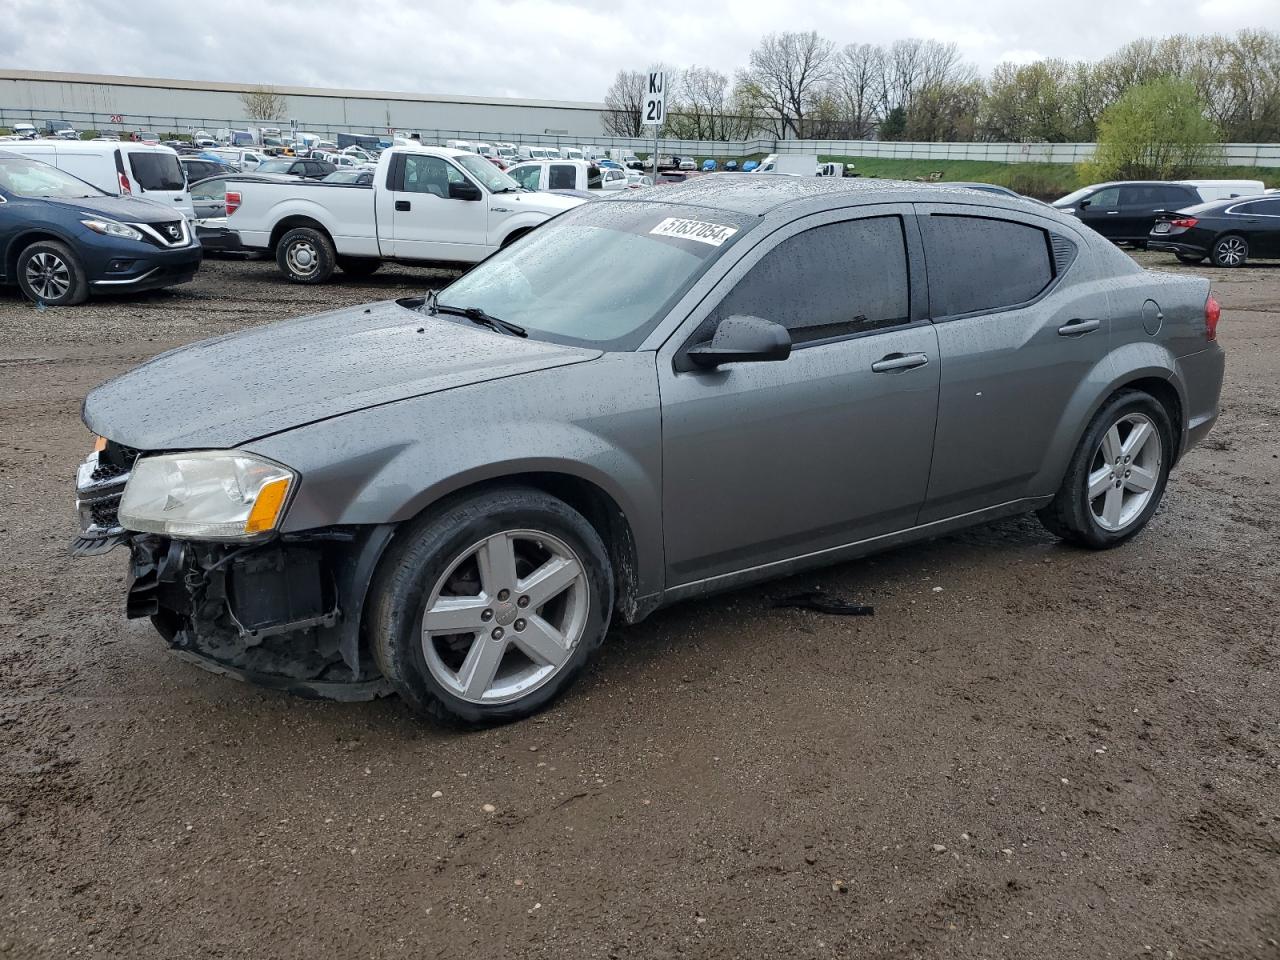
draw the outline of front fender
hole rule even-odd
[[[1143,380],[1159,380],[1168,383],[1178,394],[1180,410],[1186,410],[1186,388],[1177,372],[1176,359],[1170,351],[1157,342],[1132,342],[1116,348],[1100,360],[1079,383],[1060,416],[1042,468],[1031,481],[1028,490],[1031,497],[1052,496],[1060,486],[1068,465],[1093,417],[1110,396],[1127,385]],[[1185,446],[1186,428],[1185,417],[1173,424],[1182,439],[1180,446]]]
[[[615,501],[631,529],[635,546],[637,596],[662,590],[661,483],[660,419],[653,354],[606,354],[599,360],[492,381],[359,411],[255,441],[248,448],[297,469],[302,479],[281,529],[288,533],[336,525],[372,525],[405,522],[452,493],[483,483],[535,473],[560,475],[589,483]]]
[[[500,224],[495,232],[494,244],[499,247],[506,243],[511,236],[515,233],[535,228],[550,219],[551,215],[542,212],[522,211],[511,216]]]

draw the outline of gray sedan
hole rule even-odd
[[[1214,426],[1225,359],[1215,340],[1219,310],[1204,279],[1149,273],[1077,221],[1038,204],[971,191],[858,180],[708,176],[657,191],[606,198],[559,216],[436,294],[291,320],[172,351],[94,390],[83,405],[86,424],[103,439],[79,472],[80,553],[129,545],[128,615],[148,618],[182,656],[223,673],[312,695],[354,698],[394,691],[421,715],[481,725],[527,716],[563,693],[617,621],[636,622],[660,606],[1034,510],[1052,533],[1088,549],[1114,548],[1140,532],[1158,508],[1171,467]]]

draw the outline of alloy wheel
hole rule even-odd
[[[1087,478],[1087,496],[1094,521],[1105,530],[1115,532],[1123,530],[1141,515],[1155,494],[1162,468],[1162,444],[1159,432],[1154,422],[1143,413],[1132,413],[1124,416],[1108,429],[1095,452]]]
[[[1238,266],[1244,261],[1247,255],[1247,245],[1240,237],[1227,237],[1218,243],[1218,258],[1225,266]]]
[[[69,266],[59,257],[53,253],[41,251],[35,254],[28,261],[25,268],[25,278],[29,286],[39,299],[45,301],[57,301],[65,295],[71,286],[71,275]]]
[[[589,586],[582,561],[567,543],[542,531],[514,530],[497,533],[467,548],[454,559],[430,591],[422,618],[421,643],[427,666],[435,680],[455,696],[470,703],[486,705],[507,703],[525,696],[548,682],[569,662],[586,628],[590,599]]]

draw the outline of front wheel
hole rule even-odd
[[[16,266],[17,280],[22,293],[31,301],[52,306],[66,306],[80,304],[88,298],[89,287],[84,269],[75,253],[64,244],[54,241],[38,241],[25,248],[18,256]]]
[[[282,273],[291,281],[302,284],[319,284],[329,281],[336,266],[336,255],[332,242],[324,232],[309,227],[300,227],[288,231],[279,241],[276,251],[277,264]]]
[[[1097,550],[1116,546],[1136,535],[1155,513],[1165,489],[1174,449],[1173,428],[1165,408],[1148,393],[1127,389],[1113,396],[1093,418],[1073,457],[1058,493],[1050,504],[1037,513],[1047,530],[1070,542]]]
[[[1211,260],[1214,266],[1224,268],[1233,268],[1241,266],[1246,262],[1249,252],[1248,242],[1243,237],[1236,235],[1229,235],[1219,239],[1214,245],[1211,254]]]
[[[384,562],[374,587],[369,641],[382,673],[415,712],[439,720],[482,726],[523,718],[545,707],[569,687],[605,636],[612,612],[613,576],[604,543],[589,522],[567,504],[534,488],[513,487],[485,491],[433,512],[398,535],[397,545]]]

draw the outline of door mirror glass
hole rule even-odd
[[[450,182],[448,188],[448,194],[450,199],[469,201],[477,201],[481,199],[481,190],[476,186],[469,182]]]
[[[752,316],[737,315],[728,317],[719,323],[710,341],[690,348],[687,352],[688,359],[695,367],[710,369],[729,363],[779,361],[788,359],[792,348],[791,337],[786,328],[775,322]]]

